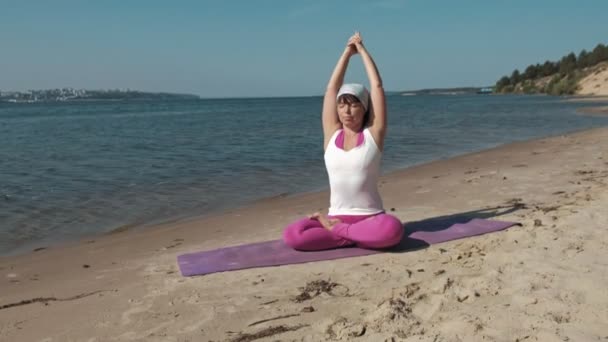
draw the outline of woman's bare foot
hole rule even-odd
[[[331,219],[327,216],[318,212],[316,212],[308,216],[310,219],[314,219],[318,221],[322,224],[322,226],[328,230],[332,229],[334,225],[341,222],[339,219]]]
[[[308,216],[309,219],[313,219],[317,220],[320,215],[321,217],[321,213],[317,212],[314,213],[309,215]]]

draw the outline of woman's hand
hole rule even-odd
[[[357,54],[357,49],[355,45],[350,43],[350,39],[349,42],[346,47],[345,50],[345,54],[349,57],[353,56],[353,55]]]
[[[359,32],[355,32],[355,34],[350,37],[347,43],[346,50],[349,56],[356,55],[359,51],[359,47],[362,46],[362,40],[360,35]]]
[[[348,46],[352,46],[355,49],[356,53],[360,52],[360,51],[363,47],[362,37],[361,36],[359,32],[358,31],[348,39]]]

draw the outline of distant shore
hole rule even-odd
[[[147,92],[132,90],[91,90],[67,88],[57,89],[35,90],[25,92],[13,91],[8,91],[0,92],[0,102],[15,103],[41,103],[64,102],[87,101],[114,101],[137,100],[176,100],[201,99],[197,95],[160,92]]]

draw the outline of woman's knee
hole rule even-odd
[[[285,244],[295,249],[299,244],[301,232],[305,227],[306,223],[306,219],[300,219],[290,224],[284,228],[282,235],[282,239]]]
[[[403,226],[400,220],[392,215],[384,214],[380,225],[382,233],[383,241],[387,243],[387,247],[394,245],[400,242],[404,234]]]
[[[283,231],[282,238],[283,242],[290,247],[300,250],[310,250],[310,244],[309,240],[314,239],[318,236],[318,232],[308,231],[311,229],[321,227],[318,221],[307,218],[303,218],[296,221],[287,226]],[[325,229],[320,231],[325,232]]]
[[[305,245],[302,240],[284,235],[283,238],[283,242],[289,247],[296,250],[301,250],[305,248]]]
[[[294,248],[293,244],[297,241],[296,240],[290,229],[290,226],[289,226],[283,230],[282,237],[283,242],[287,245],[293,248]]]

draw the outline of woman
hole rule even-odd
[[[385,248],[398,244],[403,235],[403,228],[399,219],[384,212],[382,201],[378,192],[377,183],[380,172],[380,164],[387,124],[385,96],[380,76],[373,60],[365,48],[358,32],[349,39],[345,50],[338,62],[329,81],[324,98],[322,119],[324,138],[325,162],[330,182],[331,196],[328,216],[317,213],[288,225],[283,234],[284,243],[297,250],[320,250],[353,245],[365,248]],[[357,53],[361,55],[369,79],[371,94],[361,84],[342,84],[350,57]]]

